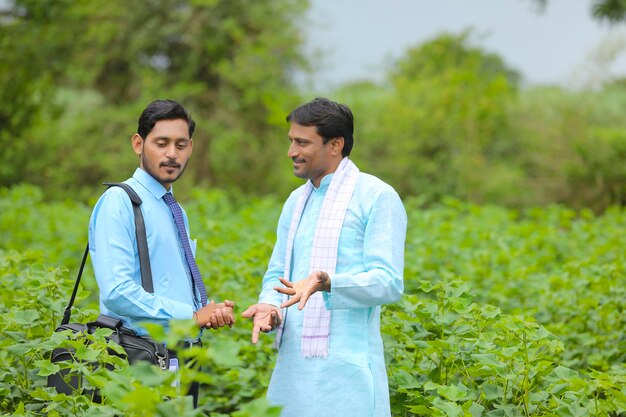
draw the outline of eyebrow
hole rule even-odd
[[[171,140],[171,138],[167,136],[157,136],[159,137],[154,137],[154,140]],[[184,137],[181,137],[173,139],[174,141],[187,140],[189,141],[193,139],[190,138]]]

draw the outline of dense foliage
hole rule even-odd
[[[113,354],[103,332],[77,337],[54,333],[71,288],[85,242],[90,207],[102,190],[95,185],[105,180],[124,180],[138,164],[128,145],[141,109],[154,98],[174,98],[189,108],[198,123],[192,159],[184,179],[175,185],[185,204],[198,245],[198,263],[213,299],[235,299],[239,310],[254,302],[273,244],[280,202],[297,181],[290,175],[284,116],[296,105],[320,94],[304,94],[294,82],[293,73],[308,68],[300,32],[307,0],[153,0],[149,2],[44,0],[0,0],[0,159],[0,246],[0,414],[21,416],[277,416],[279,411],[263,400],[275,354],[268,336],[257,346],[250,345],[250,323],[239,320],[234,328],[204,333],[205,348],[179,353],[196,357],[202,371],[183,367],[178,373],[162,372],[148,365],[131,367]],[[536,416],[626,416],[626,234],[626,129],[624,80],[608,80],[591,91],[573,91],[551,86],[524,88],[522,77],[502,59],[478,46],[471,31],[459,34],[443,34],[408,51],[390,66],[385,84],[362,82],[343,86],[329,96],[352,106],[356,121],[356,143],[352,157],[359,167],[392,183],[405,199],[409,220],[406,252],[405,295],[399,303],[382,308],[393,416],[499,417]],[[48,360],[55,346],[73,346],[79,359],[102,366],[71,365],[89,387],[96,387],[106,400],[96,405],[90,395],[63,395],[45,387],[46,376],[60,369]],[[97,314],[97,287],[88,267],[72,319],[85,322]],[[593,0],[594,16],[616,22],[624,20],[624,0]],[[191,380],[201,381],[201,409],[193,410],[188,398],[182,396]],[[154,335],[172,341],[190,332],[190,322],[175,322],[169,335],[154,327]]]
[[[11,0],[0,4],[0,101],[8,104],[0,110],[0,158],[5,162],[0,169],[0,185],[28,182],[43,185],[48,195],[71,192],[73,196],[87,184],[83,197],[89,197],[92,184],[113,178],[123,168],[132,167],[137,162],[129,147],[130,136],[136,131],[136,122],[142,109],[156,98],[172,98],[184,103],[198,122],[193,160],[187,174],[202,182],[265,192],[272,192],[284,171],[273,169],[276,154],[283,153],[282,141],[276,139],[286,135],[276,124],[283,121],[286,110],[296,104],[291,81],[292,72],[307,65],[299,47],[303,40],[294,23],[307,4],[305,0],[278,0],[269,2],[217,0],[157,0],[148,2],[104,1]],[[245,181],[250,178],[266,178],[266,183]]]
[[[195,185],[238,189],[260,195],[286,196],[294,184],[288,170],[285,115],[296,105],[320,94],[296,84],[294,74],[309,67],[298,28],[306,23],[307,0],[277,0],[272,2],[211,0],[157,0],[149,2],[100,1],[11,0],[0,6],[0,132],[0,185],[9,186],[24,182],[41,186],[49,199],[70,196],[85,201],[95,196],[94,183],[116,180],[137,164],[129,145],[139,113],[153,98],[177,98],[191,110],[198,123],[193,155],[187,174]],[[625,83],[608,78],[593,91],[574,91],[553,87],[522,88],[522,75],[496,55],[483,49],[472,30],[458,34],[444,34],[407,50],[396,62],[389,62],[386,83],[356,83],[326,94],[351,106],[356,116],[354,159],[358,166],[392,183],[403,196],[420,195],[432,203],[449,196],[477,203],[492,203],[518,208],[555,203],[601,211],[610,205],[626,205],[626,119],[622,110],[626,99]]]
[[[430,202],[439,201],[447,195],[478,203],[492,203],[520,208],[561,202],[575,208],[590,207],[599,211],[609,206],[626,204],[626,124],[621,110],[626,100],[626,90],[617,84],[605,86],[604,90],[574,92],[552,87],[518,88],[519,76],[498,57],[475,46],[472,32],[457,35],[443,35],[407,51],[390,72],[388,84],[358,83],[346,86],[335,94],[336,99],[350,104],[356,116],[356,137],[354,159],[360,167],[389,181],[404,195],[418,195]]]
[[[404,201],[410,218],[406,249],[405,295],[399,303],[384,307],[382,323],[394,416],[601,416],[614,417],[626,414],[626,297],[625,210],[614,208],[599,216],[590,211],[576,212],[559,206],[518,211],[491,206],[479,206],[448,199],[433,207],[423,207],[423,201],[413,198]],[[70,202],[46,203],[39,188],[24,186],[0,190],[0,282],[2,286],[0,308],[0,413],[7,415],[89,415],[93,416],[194,415],[188,401],[177,396],[193,377],[202,381],[202,413],[214,416],[277,416],[263,400],[275,354],[266,335],[257,347],[250,345],[250,323],[239,320],[233,328],[204,334],[205,349],[193,351],[203,365],[202,373],[185,368],[177,374],[163,373],[149,366],[130,367],[107,354],[101,333],[91,337],[93,343],[79,352],[83,359],[115,364],[115,378],[108,370],[81,369],[90,385],[99,387],[107,399],[105,406],[92,403],[89,397],[59,395],[44,387],[47,374],[56,370],[47,360],[50,349],[58,345],[82,346],[82,342],[51,335],[61,316],[85,242],[90,207]],[[272,198],[255,199],[212,191],[194,191],[185,205],[198,246],[198,262],[213,298],[236,300],[239,310],[255,300],[271,249],[280,202]],[[88,319],[98,313],[92,272],[88,267],[73,319]],[[189,323],[175,323],[171,339],[189,331]],[[170,385],[178,377],[180,386]]]

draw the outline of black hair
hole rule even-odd
[[[154,127],[157,122],[161,120],[169,120],[182,119],[187,121],[189,130],[189,137],[191,138],[195,129],[195,123],[189,114],[182,105],[175,101],[171,100],[155,100],[146,107],[142,113],[138,121],[138,128],[137,133],[145,140],[148,135]]]
[[[343,104],[338,103],[325,98],[315,98],[315,99],[296,108],[286,118],[287,122],[293,122],[303,126],[315,126],[318,134],[322,137],[324,144],[334,138],[343,137],[344,141],[344,146],[342,152],[343,157],[349,156],[353,146],[354,138],[353,140],[354,120],[353,115],[349,107]]]

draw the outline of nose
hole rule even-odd
[[[295,144],[293,141],[291,143],[290,141],[290,145],[288,149],[288,157],[292,159],[295,158],[298,154],[298,152]]]
[[[175,160],[177,157],[177,149],[175,144],[170,144],[170,145],[166,147],[166,150],[165,155],[167,158]]]

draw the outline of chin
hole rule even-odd
[[[169,184],[174,183],[178,178],[178,176],[161,176],[163,177],[159,178],[159,182]]]

